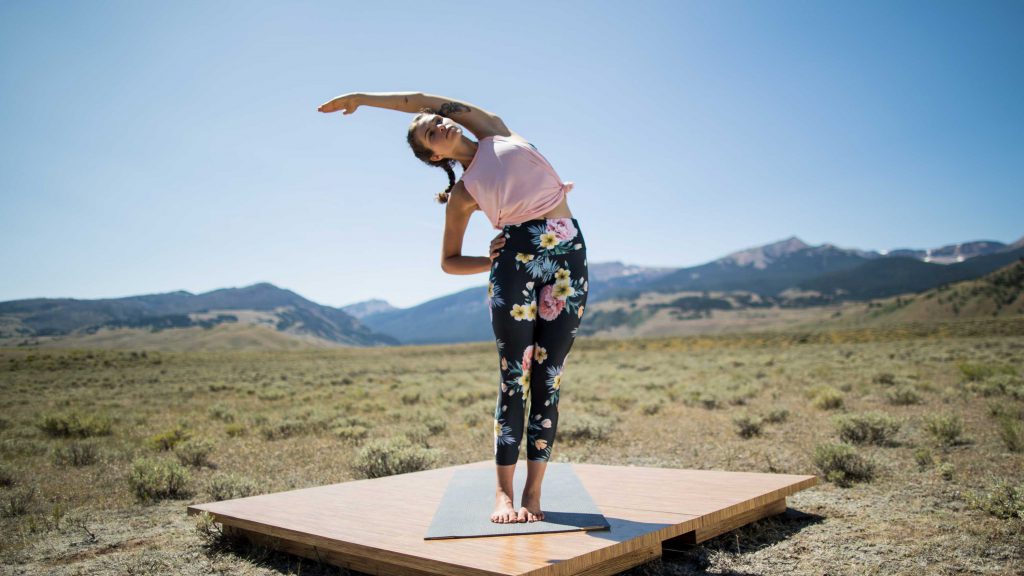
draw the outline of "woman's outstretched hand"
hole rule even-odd
[[[490,258],[493,264],[493,260],[498,257],[500,249],[504,246],[505,243],[504,232],[501,232],[491,241],[490,246]]]
[[[358,98],[360,94],[354,93],[349,93],[337,97],[319,106],[318,111],[326,113],[333,112],[340,110],[344,110],[343,114],[347,115],[353,113],[361,104]]]

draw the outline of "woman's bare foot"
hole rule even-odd
[[[496,507],[490,518],[491,522],[502,523],[513,523],[519,521],[513,506],[513,500],[499,489],[496,492]]]
[[[524,491],[521,501],[522,505],[519,510],[517,516],[519,522],[533,522],[545,519],[544,514],[540,507],[540,495],[539,491],[535,492],[528,492]]]

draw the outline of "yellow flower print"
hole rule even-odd
[[[530,372],[524,372],[519,378],[519,384],[524,388],[529,388],[530,382]]]
[[[516,260],[523,263],[527,263],[534,259],[534,255],[532,254],[518,252],[516,256]]]
[[[514,319],[519,320],[523,320],[528,319],[529,313],[529,307],[524,305],[514,304],[510,314]]]
[[[568,282],[570,279],[570,273],[568,269],[563,268],[559,268],[556,272],[554,276],[557,282]]]
[[[582,318],[584,309],[584,305],[581,304],[578,309],[578,318]]]
[[[552,289],[552,293],[553,297],[564,300],[568,297],[574,295],[575,291],[569,284],[565,283],[556,283]]]
[[[528,309],[527,307],[528,313],[528,320],[535,320],[536,316],[537,309],[537,305],[536,300],[530,303]]]
[[[488,284],[488,288],[487,295],[489,299],[493,299],[494,294],[493,287],[493,282],[489,281]]]
[[[529,400],[531,388],[527,382],[527,385],[523,387],[523,400],[524,404]]]
[[[552,248],[558,245],[559,241],[556,234],[552,232],[541,234],[540,239],[540,247],[547,249]]]
[[[539,363],[543,363],[547,356],[546,349],[535,344],[534,353],[534,359]]]
[[[537,450],[544,450],[547,446],[547,441],[543,439],[537,439],[535,442],[535,446]]]
[[[494,432],[495,437],[503,435],[502,434],[502,427],[498,419],[494,419],[494,426],[493,428]]]
[[[553,379],[553,383],[552,384],[553,390],[557,390],[556,391],[560,389],[560,383],[562,376],[560,372],[559,374],[555,375]]]

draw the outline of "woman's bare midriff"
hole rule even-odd
[[[561,203],[556,207],[550,211],[541,216],[541,218],[572,218],[573,216],[567,205],[567,198],[563,196]]]

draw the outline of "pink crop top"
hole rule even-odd
[[[533,145],[519,138],[495,135],[479,139],[477,153],[462,176],[463,184],[496,229],[538,218],[560,204],[564,195],[574,187],[572,182],[562,182],[552,166],[536,149]]]

